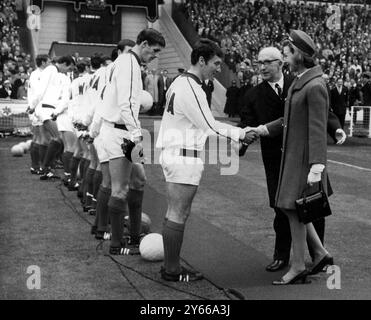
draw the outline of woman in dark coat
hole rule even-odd
[[[288,92],[285,107],[284,123],[277,121],[266,125],[270,136],[282,132],[282,124],[284,133],[280,174],[275,204],[279,208],[288,216],[292,238],[293,255],[290,270],[278,281],[272,283],[278,285],[290,284],[300,281],[304,282],[308,274],[316,274],[329,264],[333,264],[333,259],[329,254],[320,241],[312,223],[305,225],[299,221],[295,206],[295,201],[302,197],[304,190],[309,194],[318,190],[318,185],[322,180],[323,188],[327,194],[327,175],[326,168],[327,146],[327,121],[329,105],[329,99],[325,83],[322,77],[322,71],[320,66],[315,66],[313,57],[315,52],[315,46],[311,38],[302,31],[294,30],[291,35],[290,41],[284,44],[284,55],[292,70],[298,74]],[[306,239],[310,242],[315,254],[313,266],[310,272],[307,271],[304,262]]]

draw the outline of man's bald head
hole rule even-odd
[[[282,76],[283,56],[281,52],[277,48],[273,47],[268,47],[261,49],[258,55],[258,63],[260,68],[260,72],[263,79],[270,82],[275,82],[279,81]]]
[[[258,55],[258,60],[259,58],[259,57],[263,57],[265,59],[274,60],[272,59],[277,59],[282,62],[283,62],[283,56],[279,49],[278,49],[275,47],[266,47],[262,49],[261,49]]]

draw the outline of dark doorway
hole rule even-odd
[[[114,15],[112,15],[109,7],[104,10],[91,10],[82,5],[81,10],[77,12],[74,10],[73,6],[68,6],[68,14],[67,41],[71,42],[94,43],[107,43],[109,44],[116,43],[120,40],[121,30],[121,9]]]

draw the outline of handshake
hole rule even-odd
[[[249,145],[256,141],[260,136],[265,136],[269,135],[269,133],[265,125],[260,125],[257,127],[246,127],[241,130],[245,130],[245,134],[244,138],[239,140],[238,151],[238,153],[240,157],[244,155]]]

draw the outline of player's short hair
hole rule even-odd
[[[152,28],[148,28],[143,30],[138,34],[136,44],[139,45],[146,40],[150,46],[156,45],[160,45],[161,47],[165,47],[166,43],[164,38],[160,32]]]
[[[38,56],[37,54],[35,61],[36,59],[36,63],[37,67],[40,67],[42,64],[42,62],[47,62],[49,58],[49,56],[45,54],[39,54]]]
[[[223,59],[224,55],[221,49],[218,45],[218,44],[213,41],[209,39],[200,39],[196,44],[191,54],[191,63],[192,65],[196,65],[199,60],[200,56],[204,58],[206,63],[210,60],[215,56],[217,56]]]
[[[112,50],[111,56],[111,60],[114,61],[117,59],[118,55],[118,49],[116,48]]]
[[[128,47],[133,47],[135,46],[135,42],[133,40],[127,39],[123,39],[119,41],[117,45],[117,50],[124,51],[125,49],[125,47],[130,46]]]
[[[63,64],[64,63],[67,65],[65,66],[75,65],[75,63],[73,59],[70,55],[66,56],[63,56],[59,57],[57,61],[55,61],[59,64]]]
[[[95,55],[91,56],[90,60],[91,66],[93,69],[99,69],[101,67],[102,61],[102,56],[99,54],[93,54]]]
[[[77,63],[76,67],[79,74],[83,73],[86,69],[86,65],[87,66],[85,62],[80,62],[78,63]]]

